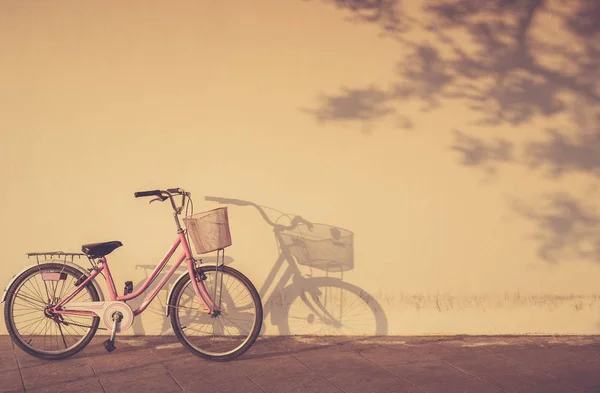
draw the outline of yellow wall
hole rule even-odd
[[[195,195],[196,212],[218,206],[204,201],[205,195],[243,199],[354,232],[353,268],[340,279],[373,307],[347,323],[348,331],[329,330],[302,308],[293,316],[307,332],[412,334],[599,333],[600,224],[598,176],[600,172],[598,30],[588,3],[545,1],[527,17],[527,9],[496,11],[492,2],[472,15],[462,15],[444,7],[446,19],[418,0],[395,9],[351,11],[332,2],[259,0],[231,2],[205,1],[106,1],[101,3],[74,1],[0,2],[0,210],[3,251],[0,283],[7,284],[12,275],[30,263],[24,252],[46,250],[78,251],[82,243],[120,239],[125,244],[108,258],[120,292],[124,280],[142,281],[176,235],[168,207],[133,198],[133,191],[181,186]],[[234,245],[226,250],[232,265],[261,287],[279,256],[271,229],[251,207],[230,206],[229,211]],[[265,334],[283,332],[271,317],[284,317],[290,299],[272,288],[265,294]],[[172,333],[158,301],[137,321],[130,334]],[[312,291],[322,282],[312,278],[302,284]],[[313,278],[325,273],[313,269]]]

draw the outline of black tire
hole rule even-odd
[[[240,272],[228,266],[220,266],[218,275],[222,289],[224,282],[234,279],[245,288],[250,296],[251,304],[239,310],[254,311],[254,316],[251,316],[252,325],[246,334],[238,336],[241,341],[239,345],[230,350],[221,352],[211,351],[200,347],[193,342],[193,337],[186,334],[185,329],[188,328],[189,323],[182,326],[180,313],[191,312],[182,310],[188,310],[197,311],[197,315],[193,316],[193,321],[202,318],[207,320],[221,318],[225,323],[230,322],[230,328],[236,328],[240,329],[239,325],[228,318],[230,312],[235,313],[230,306],[240,295],[231,296],[227,291],[222,294],[223,313],[216,317],[212,317],[206,313],[202,304],[196,299],[200,308],[184,307],[180,305],[183,295],[188,291],[186,296],[193,298],[195,297],[188,274],[175,285],[169,304],[172,327],[178,339],[189,351],[202,358],[213,361],[229,361],[241,355],[251,347],[259,335],[262,326],[263,314],[261,299],[256,289],[249,279]],[[215,266],[204,266],[199,268],[197,277],[206,276],[205,283],[209,294],[212,296],[211,276],[215,276]],[[206,336],[200,336],[200,341],[207,341]],[[223,323],[219,322],[225,332],[227,329]],[[213,344],[215,336],[213,331]],[[239,318],[231,318],[239,321]],[[214,320],[212,324],[214,330]]]
[[[71,337],[82,327],[74,325],[75,321],[67,316],[68,321],[59,323],[44,315],[44,310],[47,302],[43,298],[43,290],[38,281],[35,281],[38,286],[34,287],[32,283],[41,272],[54,273],[63,273],[67,276],[62,284],[61,292],[64,288],[64,297],[70,293],[69,287],[75,288],[74,284],[78,278],[85,274],[73,267],[59,263],[44,263],[33,267],[21,274],[9,288],[4,309],[5,322],[10,336],[16,345],[28,354],[41,359],[50,360],[64,359],[74,355],[83,349],[91,340],[94,336],[98,327],[99,317],[87,317],[86,331],[81,333],[81,337],[75,341],[72,345],[68,345],[68,341],[63,333],[63,329],[67,333],[66,337]],[[14,317],[26,315],[34,319],[24,321],[28,323],[33,320],[36,324],[36,317],[41,321],[37,323],[53,326],[62,336],[60,340],[56,338],[59,347],[61,341],[66,348],[58,350],[46,350],[46,334],[44,338],[44,349],[33,346],[32,341],[36,342],[35,327],[29,340],[23,337],[24,329],[33,325],[18,327]],[[86,285],[83,291],[78,294],[74,300],[77,301],[80,296],[87,293],[91,301],[100,301],[98,291],[91,282]],[[19,304],[31,307],[28,312],[20,315],[15,315],[15,311],[20,311],[19,307],[14,308],[18,300],[23,302]],[[32,288],[27,288],[27,293],[25,286],[29,283]],[[41,299],[34,298],[38,293]],[[42,281],[45,287],[46,283]]]
[[[387,335],[388,325],[386,316],[382,308],[376,300],[365,291],[354,285],[332,277],[314,277],[290,285],[284,289],[282,302],[286,305],[285,309],[278,312],[272,312],[274,324],[278,326],[280,335],[356,335],[379,336]]]

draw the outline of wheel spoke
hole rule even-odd
[[[29,296],[28,296],[21,293],[14,295],[26,302],[35,306],[38,305],[46,306],[46,303],[43,302]]]
[[[60,334],[62,338],[62,340],[65,346],[65,348],[68,348],[62,329],[60,325],[60,323],[56,323],[57,326],[60,332]]]

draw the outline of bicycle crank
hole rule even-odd
[[[123,319],[123,315],[120,311],[116,311],[112,314],[111,318],[113,323],[110,339],[109,339],[104,342],[104,346],[107,351],[109,353],[115,350],[116,348],[114,344],[117,330],[120,324]]]

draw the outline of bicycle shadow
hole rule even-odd
[[[172,277],[168,280],[160,291],[144,312],[135,318],[131,330],[135,336],[147,334],[143,324],[152,325],[160,325],[160,331],[157,335],[163,335],[171,333],[172,329],[170,319],[166,317],[166,311],[169,292],[180,275],[187,272],[187,266],[184,262],[175,272]],[[135,269],[144,269],[145,277],[134,284],[134,289],[142,285],[151,274],[157,265],[155,264],[137,264]],[[149,288],[136,298],[129,301],[129,305],[135,310],[142,304],[146,295],[153,290],[152,284]],[[217,263],[217,256],[195,256],[198,260],[202,260],[203,264],[213,264]],[[170,269],[166,265],[153,282],[158,283],[165,275]],[[229,264],[235,261],[232,257],[226,256],[224,258],[225,264]]]
[[[264,320],[270,317],[271,324],[277,327],[280,335],[386,335],[388,330],[387,318],[380,304],[368,292],[343,280],[343,273],[354,268],[354,233],[348,230],[325,224],[308,222],[301,217],[283,213],[275,209],[258,205],[252,202],[235,199],[211,197],[206,197],[206,200],[230,205],[251,206],[257,209],[265,222],[272,227],[279,249],[279,255],[259,291],[263,304]],[[280,215],[274,222],[265,211],[267,209]],[[283,218],[287,219],[291,225],[283,225],[278,222]],[[261,333],[265,333],[265,324]]]

